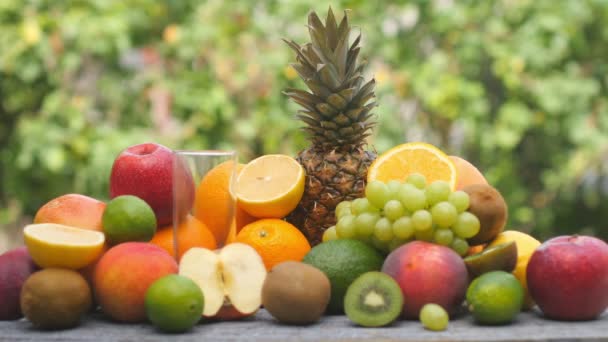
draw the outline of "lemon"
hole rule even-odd
[[[399,145],[381,154],[369,167],[367,178],[368,183],[374,180],[385,182],[393,180],[405,181],[410,174],[417,173],[422,174],[426,179],[429,184],[437,180],[442,180],[448,182],[453,191],[456,185],[456,168],[453,162],[446,154],[436,147],[430,144],[421,142],[412,142]]]
[[[502,271],[493,271],[484,274],[474,280],[470,285],[467,291],[466,297],[469,309],[477,323],[489,325],[502,324],[510,323],[515,318],[522,308],[524,293],[522,286],[519,282],[512,274]]]
[[[305,177],[305,172],[302,166],[292,157],[285,155],[266,155],[250,161],[241,171],[237,179],[236,192],[239,206],[252,216],[260,218],[282,218],[295,209],[302,197],[304,191]]]
[[[24,229],[24,239],[30,255],[36,264],[43,268],[48,268],[53,267],[71,269],[79,269],[88,265],[97,259],[102,252],[105,239],[104,233],[59,224],[47,223],[27,225]]]
[[[524,290],[525,296],[523,310],[529,310],[534,306],[534,302],[528,292],[526,276],[526,271],[529,260],[536,248],[542,244],[530,235],[518,231],[511,230],[505,231],[498,235],[488,246],[488,248],[504,243],[514,241],[517,246],[517,261],[516,266],[512,273],[521,284]]]

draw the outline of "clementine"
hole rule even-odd
[[[104,202],[98,200],[84,195],[76,194],[66,194],[51,200],[39,208],[34,218],[34,223],[50,223],[61,224],[90,230],[103,231],[102,216],[106,206]]]
[[[199,220],[189,214],[184,221],[179,226],[177,230],[178,252],[178,261],[184,253],[191,248],[196,247],[201,247],[213,250],[217,248],[216,240],[213,234],[206,225]],[[174,246],[174,231],[172,226],[166,226],[158,230],[150,242],[160,247],[166,251],[172,256],[175,257]]]
[[[301,261],[311,248],[310,244],[303,234],[294,226],[287,222],[280,219],[261,219],[246,226],[236,235],[236,242],[248,244],[254,248],[261,256],[267,269],[270,270],[274,266],[279,263],[290,260],[295,261]]]

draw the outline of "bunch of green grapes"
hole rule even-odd
[[[365,197],[339,203],[335,210],[337,223],[324,232],[323,241],[335,239],[358,239],[370,244],[378,249],[388,252],[412,240],[421,240],[447,246],[463,257],[467,253],[469,246],[466,240],[476,235],[480,228],[480,222],[476,216],[467,211],[470,201],[468,194],[462,191],[452,191],[448,182],[436,180],[428,185],[424,176],[420,174],[411,174],[404,183],[392,180],[387,183],[373,181],[367,184],[365,191]]]

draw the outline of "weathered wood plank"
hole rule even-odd
[[[390,327],[380,328],[362,328],[354,326],[343,316],[334,316],[326,317],[318,324],[302,327],[285,326],[277,323],[262,309],[255,317],[235,322],[201,323],[187,334],[175,335],[161,334],[150,325],[143,324],[131,325],[110,323],[97,314],[90,317],[79,327],[71,330],[44,332],[34,330],[29,322],[23,320],[12,322],[0,322],[0,340],[5,341],[165,341],[233,341],[237,340],[250,341],[438,341],[591,341],[608,341],[608,311],[598,320],[586,322],[559,322],[542,319],[537,312],[520,314],[516,323],[507,326],[491,327],[483,327],[474,325],[471,317],[467,316],[451,321],[448,330],[443,332],[426,331],[417,321],[400,321]]]

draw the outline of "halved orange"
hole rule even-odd
[[[78,269],[85,267],[95,261],[103,251],[105,239],[104,233],[58,224],[46,223],[27,225],[24,229],[24,239],[29,253],[36,264],[43,268],[55,267],[59,268]]]
[[[241,171],[237,179],[236,192],[239,206],[252,216],[259,218],[283,218],[295,208],[301,199],[304,191],[305,177],[305,172],[302,166],[292,157],[285,155],[266,155],[250,161]]]
[[[383,153],[369,166],[367,180],[369,182],[375,180],[386,182],[393,180],[405,181],[408,176],[413,173],[418,173],[424,175],[429,184],[437,180],[442,180],[448,182],[453,190],[456,184],[456,169],[452,161],[446,154],[436,147],[430,144],[421,142],[413,142],[399,145]]]

